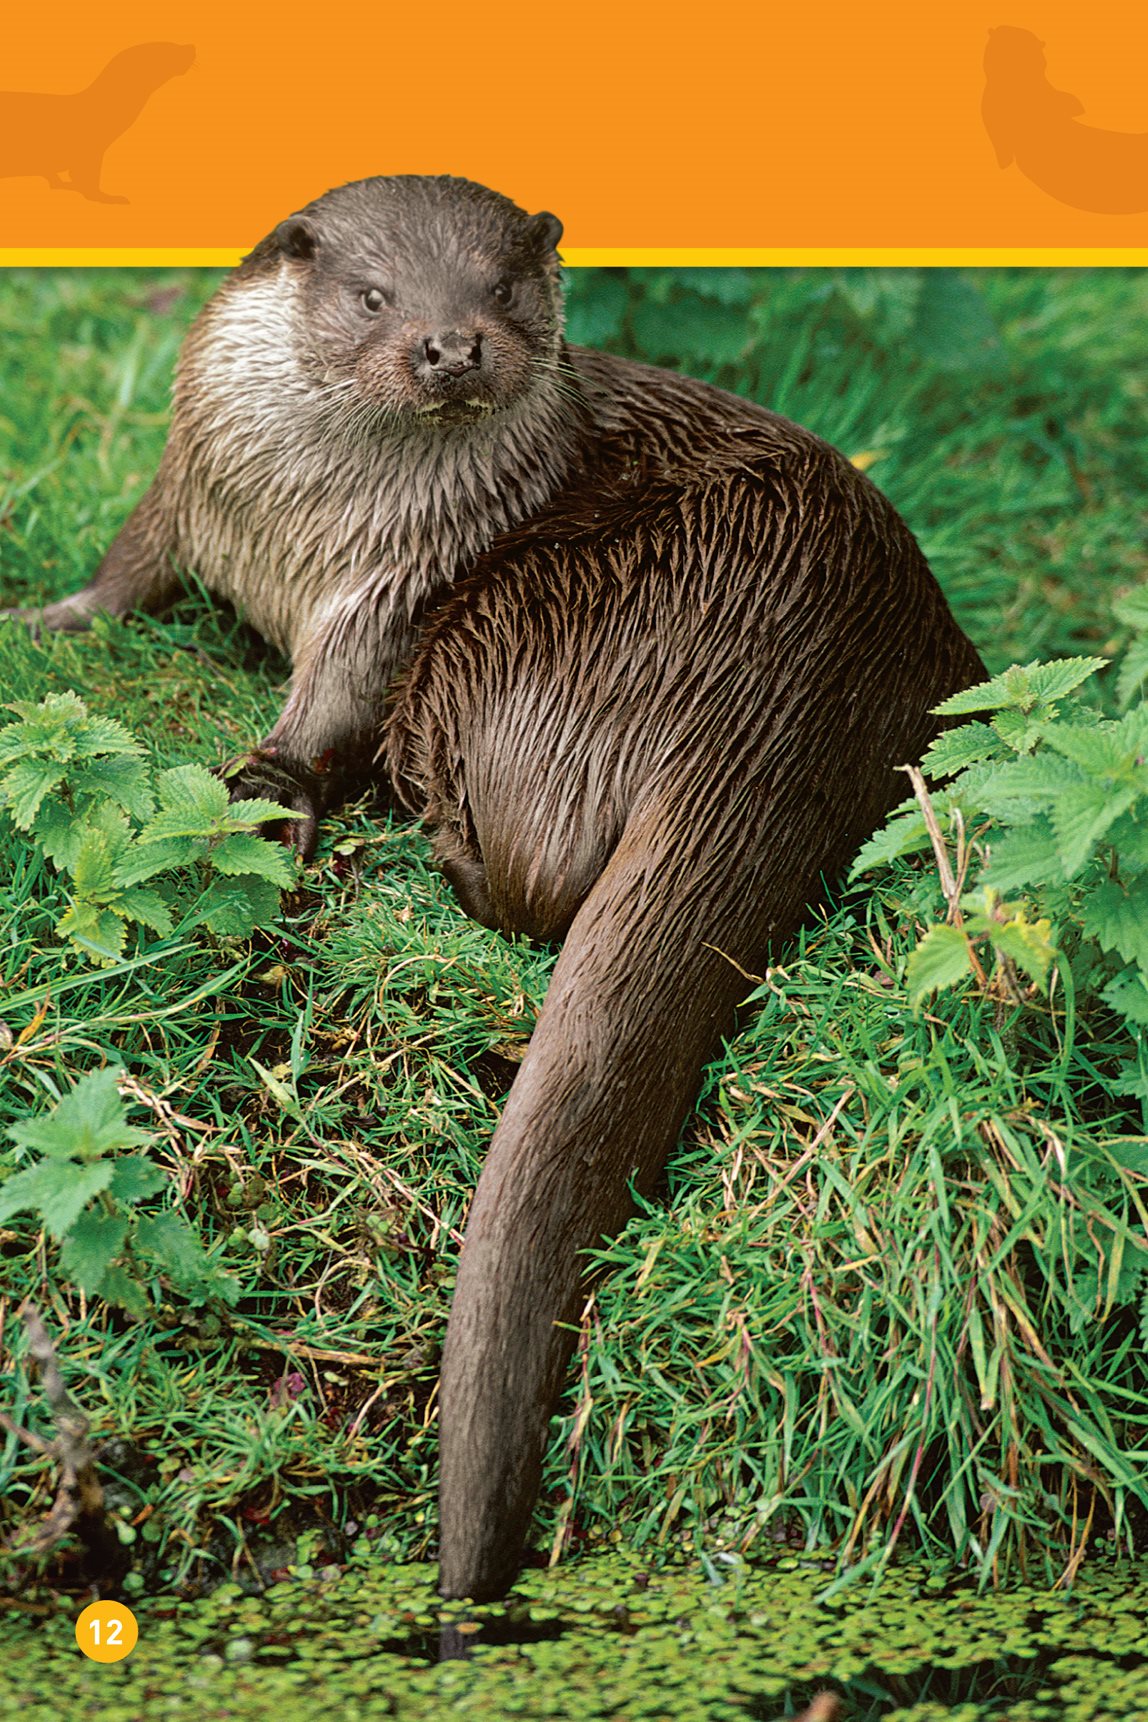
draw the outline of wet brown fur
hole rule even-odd
[[[663,1168],[711,1055],[761,966],[905,787],[893,768],[918,758],[935,727],[928,708],[981,673],[906,526],[871,483],[817,437],[749,402],[668,372],[562,344],[552,224],[460,181],[375,181],[328,196],[262,243],[201,316],[181,364],[171,435],[159,476],[86,591],[44,613],[45,626],[81,626],[96,608],[158,607],[175,587],[172,557],[185,560],[295,656],[293,694],[252,773],[279,770],[311,817],[371,763],[394,678],[405,668],[381,752],[397,792],[430,826],[436,855],[468,911],[494,928],[565,941],[541,1016],[497,1129],[472,1207],[444,1354],[441,1384],[441,1589],[448,1596],[496,1597],[513,1581],[529,1526],[549,1417],[566,1368],[582,1279],[579,1252],[617,1230]],[[498,406],[472,423],[411,419],[421,398],[396,344],[456,316],[462,303],[500,358],[485,382]],[[410,278],[379,338],[353,335],[340,282],[384,269],[397,226]],[[480,285],[509,255],[523,279],[519,312],[498,320]]]
[[[440,1389],[441,1590],[448,1596],[496,1597],[513,1581],[533,1509],[549,1418],[571,1350],[583,1278],[579,1253],[618,1230],[632,1211],[631,1189],[652,1190],[696,1093],[701,1070],[765,962],[905,788],[894,766],[918,758],[937,727],[928,708],[982,673],[908,530],[882,495],[835,451],[796,426],[703,385],[597,354],[575,354],[575,364],[607,399],[614,426],[598,447],[614,485],[577,487],[551,515],[499,542],[433,618],[388,727],[388,763],[401,794],[429,823],[436,855],[472,915],[505,931],[565,940],[539,1021],[497,1129],[471,1209],[442,1366]]]

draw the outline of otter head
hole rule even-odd
[[[294,319],[297,356],[317,388],[325,390],[333,414],[362,427],[376,419],[447,428],[486,420],[523,402],[538,387],[552,385],[562,346],[562,300],[557,246],[562,225],[549,213],[529,215],[503,196],[463,179],[409,177],[367,179],[333,190],[281,223],[248,262],[282,271],[303,315]]]

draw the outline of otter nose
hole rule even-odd
[[[446,375],[456,377],[478,368],[481,363],[481,336],[477,333],[466,333],[454,330],[427,336],[423,343],[422,354],[426,366]]]

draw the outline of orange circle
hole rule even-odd
[[[92,1660],[102,1663],[115,1663],[129,1655],[136,1645],[138,1637],[138,1623],[132,1611],[123,1603],[112,1601],[99,1601],[84,1608],[77,1620],[75,1629],[77,1643],[81,1651]]]

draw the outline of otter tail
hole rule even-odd
[[[664,807],[633,814],[616,849],[573,921],[530,1045],[498,1125],[471,1209],[442,1363],[440,1390],[440,1590],[444,1596],[486,1600],[505,1593],[516,1576],[539,1485],[547,1426],[576,1337],[566,1324],[576,1320],[585,1273],[583,1252],[620,1228],[633,1211],[631,1187],[646,1194],[654,1187],[697,1092],[700,1072],[751,985],[743,969],[764,950],[761,881],[696,821],[667,819]]]

